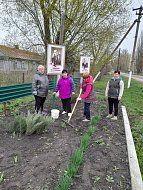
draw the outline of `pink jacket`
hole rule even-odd
[[[87,79],[83,79],[82,86],[82,96],[81,97],[85,102],[90,103],[94,101],[93,85],[93,78],[90,74],[89,77]]]

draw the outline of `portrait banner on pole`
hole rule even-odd
[[[84,71],[90,72],[90,57],[82,56],[81,55],[80,62],[80,73],[86,72]]]
[[[64,67],[65,63],[65,46],[60,45],[56,45],[48,44],[47,53],[47,74],[58,75],[56,74],[61,74],[62,71]]]

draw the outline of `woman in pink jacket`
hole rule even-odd
[[[82,93],[81,98],[78,99],[80,100],[82,99],[84,103],[84,115],[86,118],[82,121],[90,121],[90,105],[94,100],[93,82],[93,77],[91,75],[90,76],[88,72],[84,72],[83,75],[82,88]]]

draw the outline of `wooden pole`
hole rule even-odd
[[[6,115],[6,102],[3,102],[3,110],[5,117]]]
[[[25,81],[25,75],[26,74],[22,73],[22,83],[26,82]]]
[[[142,12],[143,8],[142,5],[140,8],[134,9],[133,8],[133,12],[135,10],[139,10],[139,13],[138,14],[136,13],[138,16],[137,23],[136,32],[135,36],[133,49],[132,53],[131,62],[129,64],[129,75],[128,84],[128,88],[130,88],[131,79],[132,75],[132,71],[134,71],[135,61],[135,53],[137,41],[139,28],[140,20],[142,16]],[[132,66],[132,70],[131,68]]]

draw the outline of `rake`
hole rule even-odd
[[[65,121],[64,119],[61,120],[70,126],[73,127],[75,127],[69,123],[74,112],[80,97],[82,92],[82,90],[80,87],[80,92],[77,99],[75,104],[72,110],[72,112],[68,120],[69,121]],[[99,71],[93,80],[93,84],[94,83],[100,74],[102,72]]]

